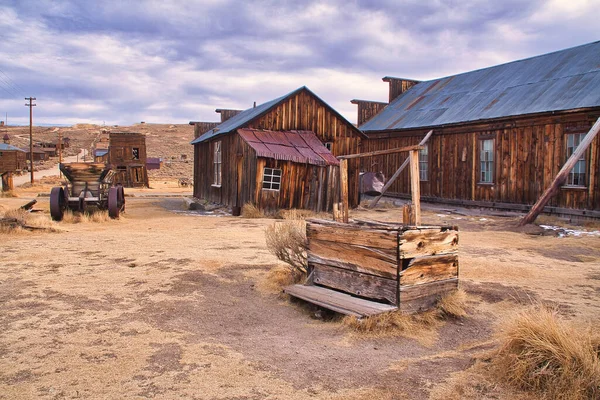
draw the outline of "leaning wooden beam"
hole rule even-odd
[[[336,157],[340,160],[359,158],[372,156],[390,154],[402,152],[406,152],[414,150],[420,150],[424,147],[419,145],[415,145],[413,146],[409,146],[401,148],[397,148],[384,150],[379,150],[370,152],[355,154],[345,155]]]
[[[556,193],[567,178],[569,173],[588,148],[600,130],[600,118],[599,118],[564,165],[558,173],[553,181],[534,205],[526,216],[520,221],[519,226],[522,226],[533,222],[548,202]]]
[[[411,158],[407,158],[399,168],[388,181],[384,186],[379,196],[372,200],[368,207],[370,209],[374,208],[378,202],[383,196],[384,194],[398,177],[403,170],[408,166],[410,159]],[[433,130],[430,130],[422,140],[419,144],[419,146],[424,146],[427,142],[433,133]]]
[[[417,226],[421,225],[420,191],[419,163],[419,150],[412,150],[409,155],[410,163],[410,172],[411,190],[412,202],[411,223]]]

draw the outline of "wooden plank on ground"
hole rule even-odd
[[[410,260],[407,268],[400,272],[400,285],[402,286],[423,284],[441,280],[445,280],[458,277],[458,256],[455,252],[454,254],[448,254],[429,256],[418,257]]]
[[[359,317],[364,317],[397,310],[396,306],[380,303],[359,298],[327,288],[318,286],[293,285],[285,288],[284,292],[292,296],[331,310],[347,315]]]
[[[399,255],[401,259],[420,257],[420,256],[441,254],[455,252],[458,248],[458,231],[451,229],[439,229],[431,228],[429,229],[413,229],[407,230],[401,233],[399,239]]]
[[[397,304],[397,281],[395,280],[337,268],[319,264],[313,263],[313,277],[315,284],[325,286],[366,298],[381,301],[386,301],[392,304]]]
[[[404,313],[410,313],[421,312],[433,308],[439,300],[445,295],[452,292],[458,288],[458,279],[456,278],[418,285],[414,285],[405,287],[401,286],[400,289],[400,310]]]

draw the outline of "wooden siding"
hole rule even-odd
[[[372,118],[384,109],[389,103],[378,102],[374,101],[358,100],[355,99],[350,101],[352,104],[356,104],[358,107],[357,121],[357,125],[360,126]]]
[[[146,150],[145,137],[143,134],[129,133],[110,133],[110,140],[108,150],[108,162],[116,172],[115,177],[115,183],[119,183],[126,187],[131,187],[148,186],[149,184],[146,166],[147,153]],[[138,159],[133,159],[133,148],[139,149]]]
[[[474,124],[434,129],[434,134],[429,141],[429,179],[421,184],[421,193],[423,197],[532,205],[549,185],[566,160],[566,133],[586,133],[600,114],[597,110],[591,113],[572,113],[555,116],[542,116],[534,118],[523,118],[485,124]],[[559,194],[552,199],[549,205],[555,207],[594,210],[600,210],[600,139],[596,138],[587,152],[587,188],[562,188]],[[362,152],[414,145],[420,141],[428,129],[372,134],[368,140],[363,140]],[[479,183],[479,139],[494,138],[494,177],[492,185]],[[401,153],[383,156],[364,158],[361,167],[368,171],[383,171],[388,179],[407,157]],[[409,194],[409,176],[404,172],[389,189],[390,193]]]
[[[234,132],[217,138],[221,141],[222,155],[222,178],[220,186],[214,185],[214,156],[213,147],[217,139],[195,145],[195,169],[194,176],[197,177],[194,188],[194,196],[213,202],[233,206],[241,206],[249,201],[264,210],[275,210],[281,208],[302,208],[317,211],[331,211],[333,202],[338,174],[338,167],[303,164],[267,158],[257,157],[255,151]],[[282,169],[280,190],[262,190],[263,171],[264,167]],[[238,187],[238,174],[241,181]]]
[[[0,173],[8,172],[12,172],[26,168],[26,153],[24,152],[13,150],[6,150],[4,151],[0,151]]]

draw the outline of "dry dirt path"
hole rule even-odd
[[[461,225],[461,275],[464,287],[482,300],[472,305],[468,319],[447,322],[430,342],[401,338],[359,338],[338,322],[313,319],[307,310],[263,289],[266,274],[278,262],[265,248],[263,229],[273,220],[189,216],[166,211],[164,204],[176,209],[178,199],[130,199],[124,219],[104,223],[58,224],[61,233],[36,233],[0,237],[3,257],[0,267],[0,399],[57,399],[61,398],[120,399],[154,398],[161,399],[424,399],[444,381],[473,364],[473,355],[489,348],[492,331],[498,317],[522,308],[528,297],[554,301],[575,318],[598,317],[600,309],[600,252],[597,239],[575,238],[531,237],[508,230],[505,221],[454,220]],[[395,220],[397,211],[355,213],[379,220]],[[426,213],[427,222],[440,223],[456,217]]]

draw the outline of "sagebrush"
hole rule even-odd
[[[265,217],[265,213],[260,209],[253,204],[251,203],[247,203],[242,207],[242,211],[241,213],[242,217],[247,218],[263,218]]]
[[[306,275],[308,266],[307,262],[306,243],[306,223],[301,220],[285,220],[280,222],[276,222],[268,226],[265,230],[266,243],[269,250],[280,260],[286,263],[295,275]]]

